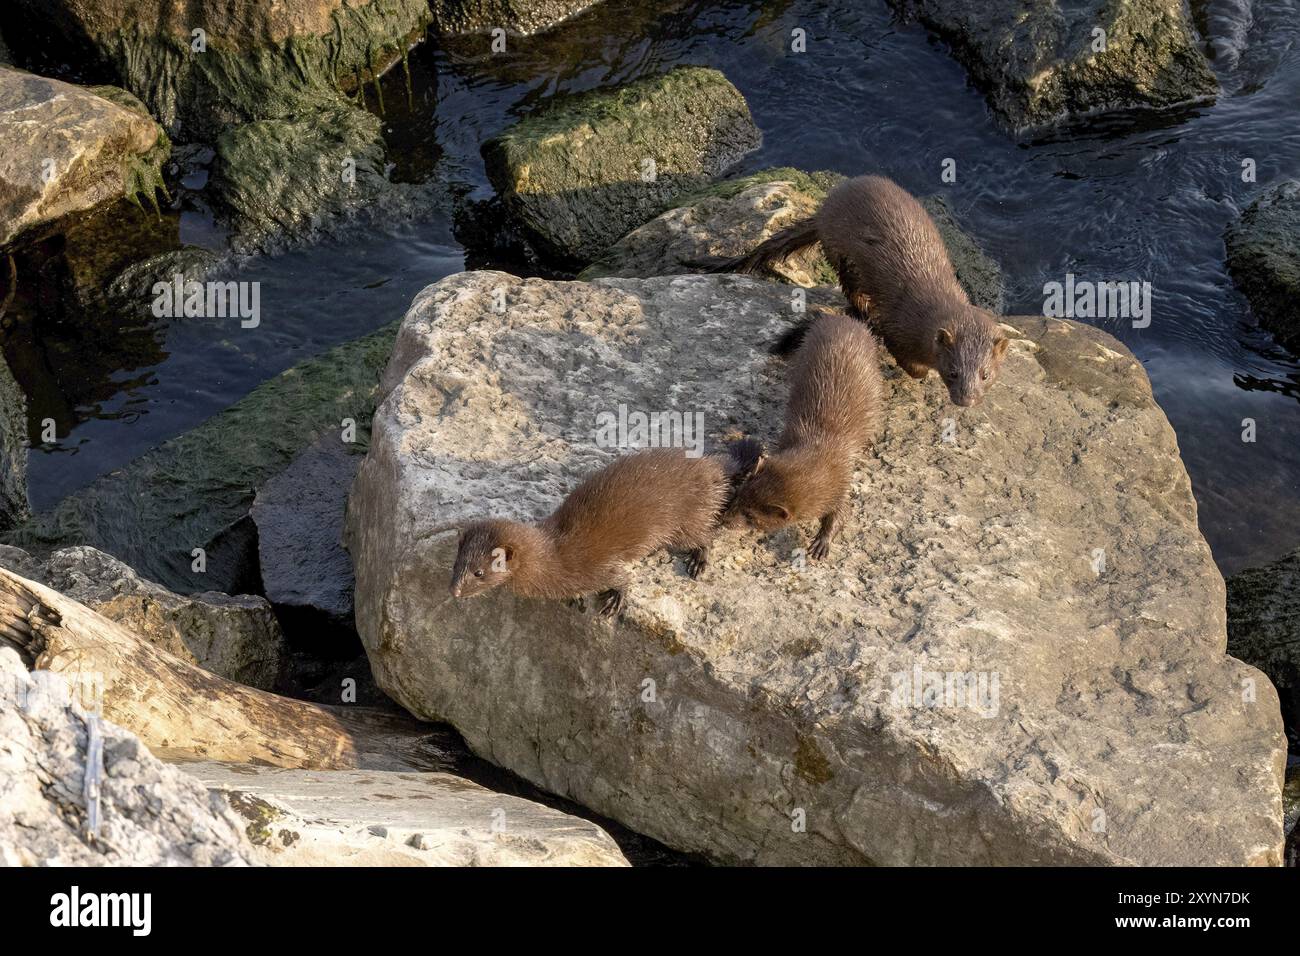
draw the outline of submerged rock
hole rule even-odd
[[[222,800],[186,774],[157,760],[135,736],[104,719],[96,722],[102,741],[98,840],[88,840],[85,783],[89,737],[88,719],[61,676],[40,672],[29,674],[18,654],[0,639],[0,865],[18,866],[171,865],[246,865],[254,862],[255,851],[237,817]]]
[[[443,35],[478,33],[488,33],[498,28],[515,35],[529,35],[544,31],[596,5],[601,0],[430,0],[435,28]]]
[[[285,653],[285,640],[269,602],[259,596],[205,592],[183,597],[137,575],[127,564],[91,547],[77,547],[60,550],[41,563],[19,549],[0,545],[0,566],[44,585],[124,626],[149,643],[185,661],[240,684],[268,690],[275,687]]]
[[[23,28],[58,35],[76,53],[88,54],[116,71],[122,85],[141,98],[164,126],[189,138],[217,135],[227,125],[260,119],[288,117],[336,98],[339,90],[352,90],[403,59],[408,48],[422,37],[431,15],[425,0],[284,0],[272,4],[259,0],[198,0],[184,4],[160,4],[153,0],[17,0],[14,19],[24,18]]]
[[[271,865],[308,866],[627,866],[627,862],[614,842],[598,825],[521,798],[496,793],[453,774],[370,771],[309,771],[202,763],[182,766],[247,821],[246,832],[258,849],[259,860]]]
[[[1247,208],[1239,221],[1228,230],[1226,238],[1228,268],[1235,282],[1247,297],[1260,324],[1293,352],[1300,353],[1300,270],[1300,181],[1290,180],[1274,186]]]
[[[701,412],[709,448],[738,429],[772,440],[782,416],[787,368],[764,349],[791,320],[786,289],[750,278],[701,276],[563,284],[476,272],[447,278],[418,295],[400,330],[367,454],[349,500],[348,543],[357,568],[357,621],[380,686],[417,716],[452,722],[479,755],[669,845],[727,862],[927,864],[1278,864],[1282,848],[1280,795],[1285,746],[1275,693],[1263,674],[1225,655],[1223,584],[1198,527],[1189,479],[1141,365],[1110,335],[1070,321],[1012,317],[1017,336],[1000,377],[977,409],[953,408],[936,376],[916,384],[889,365],[886,428],[856,474],[847,528],[825,563],[805,560],[806,527],[768,536],[726,531],[701,582],[687,579],[679,559],[658,554],[635,568],[624,615],[612,623],[576,606],[519,599],[502,590],[462,602],[447,595],[457,534],[438,525],[488,515],[531,519],[548,513],[582,476],[618,454],[593,442],[598,414],[628,410]],[[811,290],[810,306],[837,304],[831,290]]]
[[[684,262],[710,256],[732,257],[746,253],[774,233],[815,212],[829,189],[845,178],[839,174],[827,172],[806,173],[793,168],[774,168],[717,183],[673,201],[675,206],[624,236],[578,276],[585,280],[609,276],[648,277],[692,272]],[[943,198],[929,197],[921,200],[941,232],[960,281],[975,303],[999,313],[1002,307],[1002,276],[998,265],[988,258],[956,222]],[[777,266],[776,272],[784,281],[804,287],[838,283],[836,273],[817,248]]]
[[[146,114],[101,95],[112,92],[112,87],[84,88],[0,65],[0,135],[5,147],[0,156],[0,247],[9,244],[25,232],[125,196],[153,199],[154,189],[162,184],[159,168],[169,149],[165,135]]]
[[[627,232],[661,212],[677,195],[708,183],[760,144],[760,137],[743,96],[719,71],[694,67],[679,67],[664,75],[645,79],[611,90],[597,90],[555,100],[482,146],[487,172],[508,213],[546,256],[561,262],[588,263]]]
[[[1012,0],[890,0],[896,10],[916,18],[949,45],[953,53],[987,94],[992,107],[1015,129],[1035,127],[1090,113],[1137,107],[1162,107],[1213,97],[1218,91],[1217,80],[1200,48],[1182,0],[1088,0],[1082,3],[1046,2],[1026,4]]]
[[[192,430],[166,442],[121,469],[113,471],[3,537],[6,542],[40,553],[83,543],[114,554],[145,577],[177,592],[214,591],[245,593],[258,589],[256,530],[247,514],[259,487],[287,467],[300,452],[325,434],[348,435],[364,446],[374,408],[378,379],[391,350],[395,328],[391,325],[291,368],[262,384],[230,408]]]
[[[1275,685],[1281,700],[1284,720],[1293,734],[1300,740],[1300,549],[1267,566],[1242,570],[1227,580],[1227,613],[1228,645],[1230,653],[1263,671]]]
[[[347,495],[362,458],[335,438],[327,438],[303,452],[284,472],[268,481],[259,491],[250,512],[257,529],[264,593],[282,612],[297,613],[315,625],[352,626],[354,581],[351,559],[341,543]]]

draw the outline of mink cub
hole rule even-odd
[[[752,470],[758,451],[755,443],[737,442],[728,458],[714,456],[691,458],[681,449],[649,450],[626,455],[585,479],[550,516],[535,524],[496,519],[473,522],[462,530],[449,589],[454,597],[471,597],[501,585],[526,598],[570,599],[597,592],[602,599],[601,615],[613,616],[623,608],[627,566],[662,548],[688,551],[687,571],[696,579],[707,566],[709,549],[738,474]]]
[[[859,452],[874,438],[882,420],[883,390],[876,339],[865,325],[845,315],[828,314],[813,322],[793,362],[785,428],[773,454],[745,464],[742,480],[723,519],[729,525],[745,522],[762,531],[771,531],[790,523],[819,518],[821,523],[808,553],[814,560],[827,557],[833,536],[845,516],[854,462]]]
[[[861,176],[833,187],[816,214],[776,233],[745,256],[687,263],[716,272],[754,273],[818,243],[837,272],[852,315],[869,323],[903,370],[913,378],[924,378],[932,368],[938,371],[956,406],[976,406],[999,371],[1009,345],[992,313],[972,304],[957,278],[941,236],[931,217],[917,200],[891,180],[878,176]],[[807,332],[807,323],[794,328],[774,350],[779,354],[791,353]]]

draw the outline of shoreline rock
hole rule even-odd
[[[529,36],[546,31],[597,5],[601,0],[430,0],[435,30],[442,35],[455,35],[488,33],[499,28],[512,35]]]
[[[1227,620],[1229,653],[1265,672],[1274,684],[1280,697],[1284,722],[1294,737],[1300,741],[1300,549],[1267,565],[1243,570],[1227,579]]]
[[[26,521],[30,516],[26,478],[28,447],[27,403],[25,395],[12,374],[4,356],[0,354],[0,533]],[[4,282],[10,281],[6,274]]]
[[[624,234],[661,212],[678,194],[707,184],[759,145],[761,137],[742,94],[716,69],[681,66],[667,73],[620,86],[549,100],[546,106],[482,145],[487,175],[509,215],[545,256],[562,263],[588,263]]]
[[[522,798],[496,793],[453,774],[386,771],[307,771],[210,763],[178,764],[247,821],[246,831],[262,863],[281,866],[624,866],[629,865],[614,841],[598,825]]]
[[[1286,749],[1275,692],[1261,673],[1227,656],[1222,581],[1199,530],[1189,479],[1142,367],[1116,339],[1082,324],[1027,316],[1008,320],[1018,333],[998,382],[978,409],[951,408],[936,377],[914,384],[889,365],[886,433],[860,466],[845,534],[827,563],[800,562],[806,528],[767,537],[727,531],[703,581],[687,580],[676,557],[656,555],[635,568],[627,612],[613,624],[562,602],[529,602],[502,591],[458,603],[446,591],[457,536],[436,526],[486,515],[529,518],[548,513],[578,478],[619,452],[594,445],[597,412],[630,409],[704,411],[709,447],[738,430],[770,439],[785,398],[785,367],[762,350],[790,322],[787,290],[749,278],[700,276],[562,284],[480,272],[449,277],[418,295],[399,333],[368,450],[348,506],[348,542],[357,570],[357,622],[380,686],[419,718],[450,721],[478,755],[670,846],[732,864],[1278,864],[1282,857],[1282,775]],[[810,306],[835,304],[832,290],[811,290]],[[504,291],[505,315],[489,307]]]
[[[952,53],[985,92],[992,108],[1015,131],[1036,128],[1096,113],[1133,108],[1161,108],[1215,97],[1219,90],[1218,80],[1201,50],[1183,0],[1132,0],[1122,3],[1098,0],[1082,3],[1049,2],[1026,5],[1006,0],[889,0],[903,16],[914,17],[948,45]],[[1095,50],[1098,29],[1104,31],[1105,49]]]
[[[1226,233],[1227,267],[1235,283],[1248,299],[1261,327],[1271,332],[1280,344],[1294,353],[1300,354],[1300,312],[1296,309],[1300,296],[1300,181],[1290,180],[1273,186],[1246,208],[1241,217]]]

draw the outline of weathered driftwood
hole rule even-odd
[[[138,735],[156,755],[176,760],[193,759],[256,763],[301,769],[438,769],[441,755],[426,726],[375,709],[323,706],[252,689],[209,673],[146,642],[126,628],[37,583],[0,568],[0,643],[15,647],[29,668],[62,673],[75,688],[94,688],[103,716]]]

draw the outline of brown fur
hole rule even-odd
[[[790,523],[820,518],[821,524],[808,554],[816,560],[825,557],[845,510],[856,456],[875,436],[882,420],[883,392],[876,339],[867,328],[847,316],[831,314],[816,319],[796,356],[791,372],[791,390],[784,431],[771,458],[762,458],[738,488],[727,514],[728,524],[743,520],[762,531],[770,531]]]
[[[472,523],[462,531],[451,583],[452,595],[465,598],[503,584],[524,597],[565,600],[600,591],[605,599],[604,613],[616,613],[621,607],[627,566],[662,548],[692,552],[688,567],[693,577],[702,571],[731,488],[732,462],[720,457],[688,458],[681,449],[660,449],[627,454],[584,480],[550,516],[536,525],[496,519]]]
[[[838,275],[852,315],[869,322],[902,369],[913,378],[923,378],[932,368],[939,372],[955,405],[975,406],[996,376],[1010,342],[998,330],[996,316],[972,304],[958,281],[940,234],[931,217],[914,197],[886,177],[864,176],[848,180],[832,189],[815,215],[775,234],[744,257],[707,263],[713,271],[758,272],[818,242]]]

